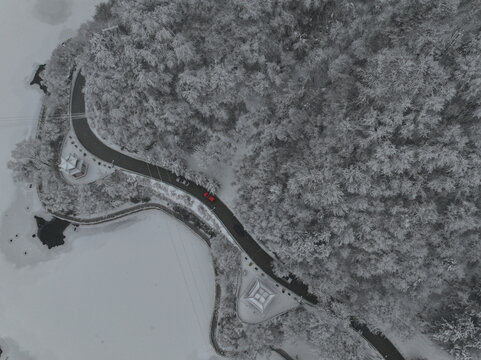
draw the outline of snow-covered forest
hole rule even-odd
[[[69,75],[74,61],[87,78],[86,95],[89,117],[97,132],[107,141],[120,145],[142,157],[186,166],[194,155],[205,164],[224,163],[234,165],[238,189],[235,211],[248,231],[281,261],[280,273],[288,269],[307,282],[329,312],[321,316],[324,323],[339,327],[339,319],[360,318],[374,330],[387,324],[406,336],[421,329],[458,359],[478,359],[481,351],[481,123],[481,3],[475,0],[263,0],[141,0],[137,1],[113,0],[98,7],[94,20],[83,26],[78,36],[56,48],[45,74],[52,109],[68,101]],[[310,336],[326,346],[342,343],[342,332],[321,332],[317,321],[312,321]],[[239,148],[243,149],[241,161],[232,161]],[[203,176],[215,178],[217,174],[204,171]]]

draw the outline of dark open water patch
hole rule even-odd
[[[35,216],[36,223],[38,228],[37,235],[41,242],[45,245],[50,249],[57,246],[63,245],[65,237],[63,233],[65,230],[71,223],[65,220],[60,219],[55,217],[51,220],[47,221],[41,217]]]
[[[38,85],[44,94],[47,94],[47,88],[43,82],[43,80],[41,76],[41,73],[45,70],[46,64],[41,64],[43,65],[39,65],[38,69],[36,71],[33,79],[30,83],[30,85]]]

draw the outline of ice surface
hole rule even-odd
[[[208,359],[213,355],[208,336],[214,298],[214,276],[209,250],[203,241],[180,223],[159,211],[152,211],[118,222],[117,226],[109,225],[98,226],[69,233],[67,238],[72,250],[48,260],[28,267],[16,268],[0,254],[0,273],[2,277],[0,284],[0,333],[14,339],[22,349],[26,349],[39,360],[64,359],[158,359],[161,353],[165,359]]]
[[[45,62],[54,48],[73,33],[78,26],[92,15],[98,0],[67,1],[72,4],[71,15],[63,18],[68,21],[57,25],[45,24],[34,14],[36,1],[2,0],[0,4],[0,44],[2,51],[0,62],[0,98],[0,203],[0,216],[10,215],[15,221],[2,222],[0,242],[0,259],[0,345],[10,360],[119,359],[183,359],[196,360],[216,358],[209,344],[208,330],[213,304],[214,289],[212,263],[207,247],[199,238],[175,220],[159,212],[143,213],[115,223],[92,227],[75,232],[71,228],[67,233],[67,245],[48,252],[31,237],[34,231],[33,213],[40,210],[36,207],[32,190],[23,185],[15,185],[6,166],[15,144],[30,134],[40,110],[41,96],[40,89],[28,85],[38,64]],[[20,237],[10,246],[8,234],[18,233]]]

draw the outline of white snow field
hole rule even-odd
[[[24,185],[15,185],[6,166],[15,144],[32,133],[40,109],[41,91],[28,85],[38,64],[44,63],[58,44],[73,34],[80,24],[91,17],[99,0],[1,0],[0,5],[0,80],[0,189],[0,214],[3,219],[0,232],[0,346],[4,352],[2,357],[10,360],[141,359],[159,359],[192,360],[215,359],[208,338],[208,330],[213,307],[214,285],[212,263],[207,247],[196,235],[172,218],[159,212],[142,213],[115,223],[67,231],[66,245],[49,251],[31,236],[34,230],[33,214],[39,211],[34,191]],[[19,237],[9,244],[9,238],[17,233]]]
[[[216,358],[209,343],[209,325],[213,307],[214,288],[213,271],[209,251],[202,240],[181,224],[159,211],[149,211],[112,224],[108,224],[67,232],[70,250],[34,266],[15,268],[1,258],[0,269],[2,280],[0,284],[0,334],[11,339],[38,360],[115,359],[159,359],[198,360]]]
[[[78,27],[94,14],[95,6],[101,0],[1,0],[0,5],[0,80],[0,189],[0,212],[9,207],[14,198],[15,186],[7,169],[6,164],[10,157],[10,153],[16,143],[26,137],[31,133],[40,110],[41,102],[41,93],[37,86],[33,87],[29,84],[38,65],[47,61],[54,48],[64,40],[73,35]],[[54,25],[45,22],[48,16],[52,18],[63,19],[65,22]]]

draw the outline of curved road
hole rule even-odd
[[[156,179],[178,188],[192,195],[208,206],[234,238],[238,244],[259,268],[287,289],[313,304],[318,304],[315,296],[308,292],[308,286],[294,278],[290,283],[274,274],[273,269],[273,258],[259,246],[257,242],[246,232],[241,235],[234,230],[234,224],[241,225],[237,218],[219,198],[215,199],[214,207],[203,195],[207,190],[191,181],[188,187],[176,181],[177,175],[166,169],[131,157],[121,153],[109,147],[97,138],[90,128],[86,117],[76,117],[71,121],[74,131],[79,141],[88,151],[104,161],[139,174]],[[85,84],[85,79],[80,72],[76,79],[73,90],[70,110],[72,114],[85,114],[85,109],[84,95],[82,91]]]
[[[85,116],[85,101],[83,91],[85,84],[85,77],[79,72],[75,80],[71,96],[70,114],[76,114],[75,118],[71,118],[73,129],[79,141],[87,151],[106,162],[111,163],[124,169],[159,180],[182,190],[192,195],[208,206],[230,233],[237,243],[243,250],[260,269],[281,285],[314,305],[318,303],[316,296],[310,293],[307,285],[292,275],[289,282],[275,275],[273,269],[274,259],[246,232],[239,233],[235,231],[234,225],[242,226],[238,220],[225,204],[217,197],[213,206],[203,195],[207,190],[191,181],[188,187],[176,181],[177,175],[166,169],[134,158],[121,153],[109,147],[99,140],[92,131]],[[355,330],[359,331],[384,358],[390,360],[405,360],[391,342],[381,334],[374,334],[365,326],[361,326],[353,320],[352,324]]]

